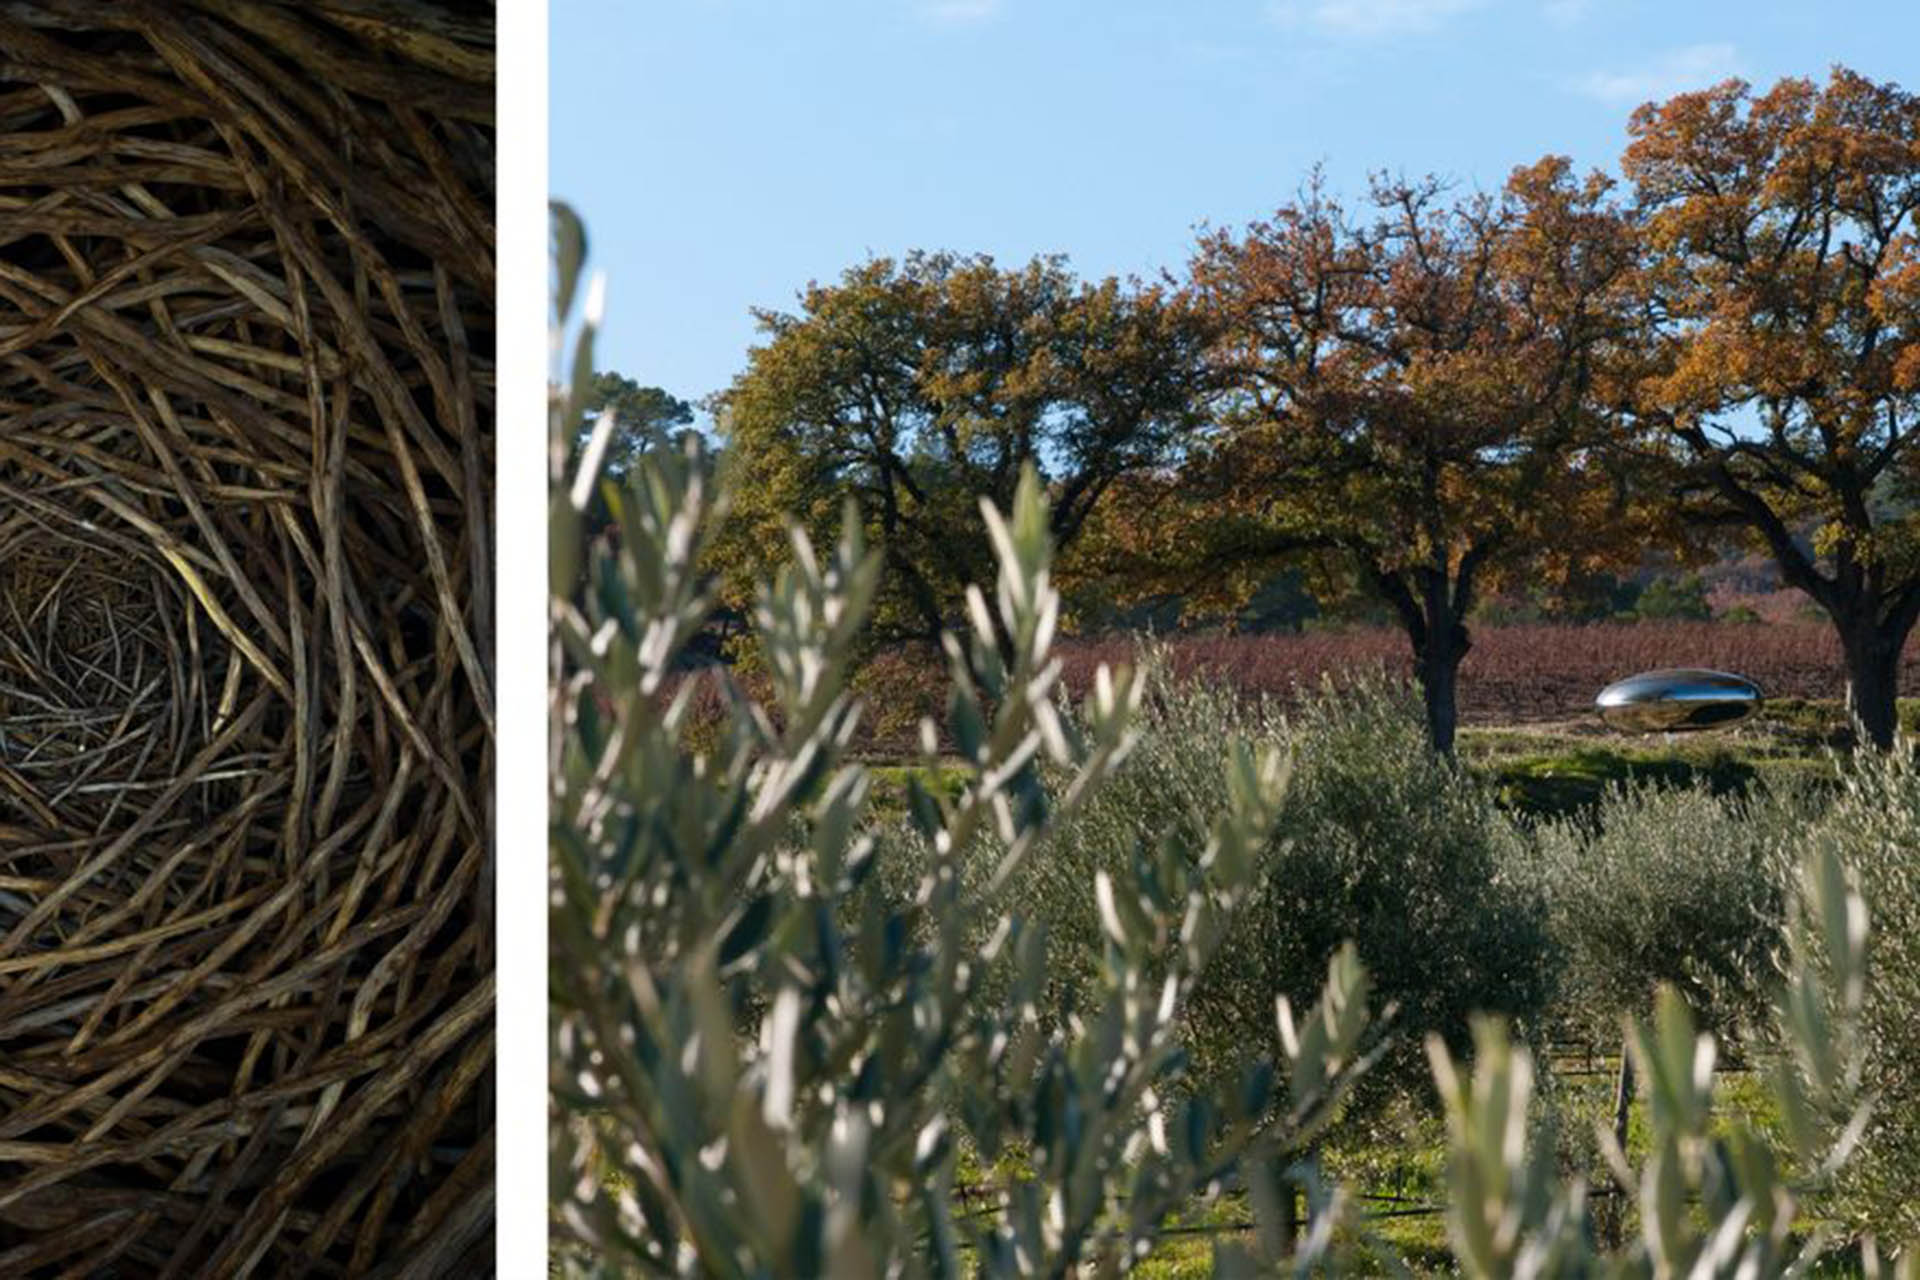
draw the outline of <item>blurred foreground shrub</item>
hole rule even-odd
[[[1859,1156],[1843,1173],[1836,1207],[1854,1228],[1920,1241],[1920,767],[1910,741],[1892,753],[1861,751],[1843,775],[1841,792],[1813,831],[1814,844],[1854,868],[1875,916],[1873,963],[1876,977],[1867,994],[1861,1025],[1867,1076],[1880,1096]]]

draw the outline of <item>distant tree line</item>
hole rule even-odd
[[[1079,281],[1058,256],[1007,268],[986,257],[927,252],[870,260],[802,293],[797,312],[764,311],[745,369],[709,403],[733,482],[734,516],[712,555],[725,589],[737,595],[785,549],[782,521],[795,517],[824,543],[851,494],[887,558],[875,623],[888,638],[929,638],[961,621],[966,584],[991,582],[990,557],[974,535],[982,495],[1005,507],[1027,462],[1045,478],[1068,597],[1110,616],[1174,599],[1232,615],[1262,595],[1296,610],[1358,588],[1407,634],[1436,748],[1453,747],[1457,679],[1476,603],[1492,592],[1574,590],[1641,565],[1650,551],[1684,562],[1737,535],[1765,553],[1835,626],[1845,658],[1849,706],[1871,743],[1892,743],[1899,656],[1920,614],[1920,226],[1920,97],[1836,67],[1824,84],[1788,78],[1760,95],[1738,79],[1637,110],[1618,180],[1551,156],[1516,169],[1500,192],[1457,195],[1433,180],[1376,180],[1359,208],[1344,205],[1315,178],[1268,219],[1202,236],[1181,279]],[[682,401],[613,377],[605,404],[650,442],[692,421]]]

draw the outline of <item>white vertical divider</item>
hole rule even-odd
[[[498,726],[495,811],[498,1138],[496,1172],[499,1276],[512,1280],[546,1275],[547,912],[545,908],[547,848],[546,723],[546,414],[548,282],[548,17],[546,0],[503,0],[498,9],[498,386],[496,436]]]

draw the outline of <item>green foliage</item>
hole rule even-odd
[[[845,496],[858,495],[870,537],[883,544],[888,566],[874,614],[877,630],[930,639],[963,616],[965,584],[991,580],[993,560],[977,532],[977,502],[983,496],[1006,508],[1024,466],[1039,469],[1050,493],[1049,528],[1059,546],[1070,543],[1115,481],[1167,464],[1205,419],[1203,353],[1210,330],[1183,298],[1155,284],[1076,280],[1061,258],[1037,258],[1020,268],[1002,268],[985,256],[913,253],[901,260],[877,259],[849,268],[834,284],[809,286],[797,314],[758,312],[765,340],[718,402],[718,416],[737,475],[738,510],[718,554],[729,592],[742,597],[771,566],[786,521],[796,520],[818,539],[830,535]]]
[[[1184,1093],[1178,1018],[1245,899],[1282,799],[1281,755],[1240,746],[1227,753],[1220,805],[1203,831],[1171,830],[1148,862],[1083,882],[1107,942],[1101,972],[1072,1018],[1040,1017],[1049,953],[1044,922],[986,906],[1098,792],[1133,748],[1140,676],[1103,669],[1077,718],[1062,717],[1051,698],[1059,667],[1049,652],[1058,617],[1046,500],[1029,468],[1007,514],[982,503],[998,573],[993,595],[970,588],[966,638],[948,636],[950,726],[966,758],[963,784],[945,796],[907,778],[910,818],[934,855],[909,902],[893,904],[865,888],[879,855],[861,829],[870,778],[842,756],[860,708],[844,689],[847,654],[872,601],[881,565],[850,508],[837,546],[824,557],[796,530],[793,562],[759,590],[754,618],[774,705],[737,705],[719,746],[694,755],[679,741],[689,697],[667,692],[673,660],[708,608],[698,565],[715,516],[703,466],[695,456],[646,459],[632,487],[607,494],[621,537],[592,549],[588,590],[554,597],[551,985],[554,1192],[559,1223],[599,1260],[558,1259],[577,1274],[958,1275],[964,1248],[977,1275],[1060,1273],[1084,1263],[1108,1273],[1145,1254],[1168,1216],[1231,1173],[1251,1187],[1262,1225],[1255,1256],[1282,1261],[1289,1213],[1272,1184],[1323,1128],[1356,1077],[1370,984],[1350,946],[1334,953],[1318,1002],[1302,1016],[1278,1006],[1284,1053],[1217,1102]],[[1026,1170],[982,1216],[957,1216],[952,1181],[962,1144],[988,1164],[1019,1151]],[[555,582],[572,583],[590,476],[555,497]],[[980,897],[962,891],[963,874],[988,830],[998,853]],[[569,429],[584,378],[554,397],[555,438]],[[1330,1247],[1331,1229],[1309,1230],[1297,1263],[1308,1266]]]
[[[1861,753],[1819,788],[1776,783],[1741,795],[1711,795],[1704,787],[1612,789],[1591,817],[1543,824],[1536,835],[1553,905],[1553,935],[1567,962],[1559,1015],[1585,1034],[1608,1038],[1621,1017],[1645,1008],[1651,991],[1670,984],[1716,1032],[1740,1034],[1750,1052],[1766,1053],[1765,1014],[1772,1005],[1799,853],[1807,847],[1839,857],[1852,872],[1875,913],[1874,975],[1852,1035],[1879,1099],[1856,1152],[1812,1202],[1821,1216],[1892,1239],[1920,1239],[1920,1217],[1910,1190],[1920,1182],[1920,1021],[1920,881],[1920,770],[1909,753]]]
[[[1399,1036],[1362,1090],[1373,1103],[1410,1084],[1424,1096],[1426,1072],[1418,1037],[1435,1028],[1464,1045],[1470,1012],[1495,1009],[1533,1026],[1543,1016],[1553,980],[1543,899],[1531,882],[1526,846],[1478,783],[1429,749],[1418,703],[1404,687],[1373,683],[1318,693],[1293,717],[1240,701],[1220,687],[1156,677],[1149,686],[1138,743],[1127,768],[1098,794],[1010,889],[1010,898],[1045,919],[1056,948],[1053,979],[1063,998],[1078,999],[1099,972],[1104,947],[1099,921],[1080,887],[1097,874],[1122,875],[1151,852],[1142,838],[1168,829],[1198,831],[1227,798],[1219,766],[1228,740],[1244,737],[1286,749],[1294,766],[1276,837],[1260,850],[1254,892],[1224,945],[1232,960],[1203,975],[1183,1032],[1201,1081],[1231,1081],[1250,1056],[1277,1049],[1273,998],[1310,999],[1322,978],[1325,954],[1351,938],[1366,957],[1378,998],[1396,1006]]]
[[[1872,1111],[1863,1083],[1862,1018],[1868,963],[1866,906],[1837,857],[1819,853],[1804,863],[1786,988],[1776,1011],[1780,1037],[1789,1051],[1772,1072],[1771,1089],[1788,1133],[1787,1151],[1779,1152],[1747,1124],[1714,1125],[1716,1040],[1698,1029],[1686,1002],[1672,987],[1661,987],[1652,1022],[1629,1021],[1629,1046],[1648,1117],[1649,1151],[1638,1170],[1603,1131],[1612,1178],[1640,1209],[1640,1236],[1617,1255],[1596,1258],[1586,1226],[1586,1186],[1561,1183],[1548,1146],[1529,1126],[1533,1071],[1530,1052],[1510,1043],[1505,1027],[1491,1018],[1478,1023],[1470,1073],[1436,1036],[1428,1041],[1434,1073],[1446,1106],[1451,1144],[1449,1229],[1463,1274],[1484,1278],[1587,1274],[1720,1277],[1801,1275],[1827,1247],[1824,1232],[1804,1240],[1794,1234],[1800,1198],[1846,1164]],[[1902,1260],[1901,1276],[1915,1274],[1911,1257]]]
[[[994,586],[966,590],[964,631],[946,635],[948,732],[962,759],[942,762],[930,721],[921,768],[898,779],[924,857],[909,865],[867,828],[871,777],[845,756],[862,708],[846,687],[850,651],[874,604],[882,562],[850,505],[830,551],[794,530],[792,559],[754,598],[765,705],[738,696],[699,749],[688,741],[693,684],[674,681],[676,658],[710,613],[702,563],[722,506],[698,449],[646,457],[628,484],[602,490],[620,537],[584,546],[595,476],[563,471],[588,384],[599,290],[553,403],[550,1100],[557,1269],[566,1275],[1114,1275],[1141,1261],[1173,1218],[1222,1186],[1242,1187],[1257,1223],[1249,1241],[1215,1245],[1215,1275],[1327,1270],[1365,1230],[1315,1156],[1373,1057],[1368,1001],[1397,998],[1403,1027],[1422,1028],[1449,1129],[1448,1215],[1458,1263],[1468,1275],[1791,1275],[1823,1246],[1796,1238],[1799,1205],[1839,1179],[1866,1222],[1907,1165],[1851,1161],[1863,1141],[1904,1160],[1902,1116],[1872,1111],[1868,1087],[1906,1067],[1916,893],[1900,859],[1920,824],[1920,786],[1910,762],[1861,773],[1815,834],[1794,911],[1770,1086],[1787,1147],[1713,1122],[1714,1044],[1672,987],[1662,987],[1653,1023],[1629,1030],[1651,1141],[1640,1169],[1610,1150],[1612,1176],[1641,1209],[1642,1237],[1617,1257],[1593,1257],[1582,1187],[1562,1184],[1531,1108],[1532,1060],[1501,1017],[1474,1023],[1472,1069],[1456,1062],[1467,1006],[1500,1008],[1528,1023],[1546,997],[1540,866],[1472,779],[1424,746],[1412,701],[1382,688],[1324,697],[1293,721],[1158,687],[1142,720],[1145,676],[1102,668],[1079,709],[1062,705],[1049,507],[1036,472],[1025,467],[1006,510],[983,501]],[[1839,852],[1889,895],[1900,936],[1870,952],[1866,906]],[[585,246],[577,219],[556,210],[563,318]],[[998,1181],[980,1212],[959,1213],[954,1180],[964,1166]],[[1377,976],[1347,943],[1323,946],[1311,981],[1309,949],[1353,931],[1377,941]],[[1866,970],[1888,955],[1909,969],[1885,998]],[[1292,1185],[1309,1190],[1306,1231],[1294,1236]],[[1260,1039],[1278,1051],[1231,1073]],[[1239,1042],[1206,1046],[1233,1017]],[[585,451],[603,457],[607,425]]]
[[[1297,761],[1280,828],[1261,865],[1260,890],[1229,945],[1237,962],[1210,975],[1194,1001],[1194,1037],[1199,1061],[1221,1068],[1263,1041],[1260,1011],[1280,991],[1300,999],[1326,946],[1350,937],[1366,956],[1379,998],[1395,1006],[1396,1041],[1367,1085],[1375,1099],[1424,1075],[1417,1045],[1429,1030],[1464,1046],[1473,1011],[1496,1011],[1529,1028],[1538,1025],[1554,989],[1554,972],[1544,901],[1532,876],[1526,844],[1476,779],[1430,748],[1417,697],[1404,685],[1364,682],[1336,690],[1325,686],[1293,715],[1272,726]],[[1183,728],[1162,750],[1204,758],[1203,745],[1234,721],[1188,710]]]
[[[1920,1184],[1920,921],[1920,766],[1908,749],[1880,759],[1864,752],[1844,774],[1840,793],[1812,833],[1816,845],[1841,858],[1857,875],[1875,916],[1874,981],[1867,994],[1860,1029],[1867,1057],[1866,1074],[1879,1092],[1879,1102],[1858,1157],[1843,1174],[1835,1208],[1855,1226],[1910,1240],[1920,1239],[1920,1202],[1913,1193]]]
[[[1235,629],[1244,633],[1259,634],[1274,631],[1299,631],[1323,614],[1322,604],[1306,585],[1304,572],[1297,568],[1288,568],[1270,579],[1253,592],[1245,604],[1235,615]]]
[[[1663,983],[1681,991],[1694,1011],[1721,1033],[1748,1030],[1763,1021],[1776,977],[1776,953],[1784,928],[1793,855],[1807,817],[1804,803],[1762,792],[1747,798],[1716,795],[1701,787],[1668,788],[1644,786],[1610,788],[1592,816],[1543,823],[1536,832],[1542,874],[1552,906],[1552,934],[1567,966],[1557,1014],[1571,1029],[1603,1044],[1616,1040],[1621,1018],[1646,1009]]]
[[[1639,592],[1631,609],[1625,611],[1625,616],[1648,620],[1706,620],[1712,618],[1712,610],[1707,598],[1704,581],[1698,573],[1690,573],[1677,578],[1663,575],[1656,577]]]
[[[1562,581],[1529,581],[1509,595],[1482,601],[1474,620],[1493,625],[1549,621],[1592,622],[1611,619],[1659,621],[1711,619],[1714,615],[1708,597],[1706,582],[1700,573],[1658,574],[1643,582],[1605,571],[1591,570],[1568,574]],[[1757,622],[1758,616],[1750,608],[1738,607]]]
[[[683,432],[675,429],[689,427],[694,417],[692,406],[658,387],[640,385],[632,379],[608,370],[592,374],[581,410],[582,418],[575,433],[575,446],[583,450],[601,413],[612,414],[614,422],[601,472],[616,479],[627,476],[646,453],[679,446]]]

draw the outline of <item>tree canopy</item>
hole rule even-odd
[[[1685,468],[1676,488],[1689,515],[1749,529],[1774,557],[1787,584],[1808,593],[1834,620],[1847,659],[1850,704],[1870,739],[1885,747],[1893,737],[1898,657],[1920,613],[1920,457],[1915,448],[1920,389],[1920,97],[1836,67],[1825,86],[1788,78],[1758,97],[1740,80],[1643,108],[1634,115],[1623,169],[1635,188],[1635,211],[1645,238],[1644,301],[1651,325],[1629,401]]]
[[[1045,480],[1067,596],[1098,617],[1157,600],[1229,615],[1287,570],[1320,597],[1368,592],[1407,633],[1436,745],[1449,749],[1457,718],[1454,688],[1476,602],[1508,588],[1575,594],[1659,550],[1688,558],[1722,530],[1743,527],[1834,620],[1847,659],[1849,701],[1872,742],[1891,741],[1899,654],[1920,617],[1920,230],[1920,98],[1837,68],[1824,86],[1787,79],[1760,96],[1738,80],[1639,109],[1623,164],[1628,192],[1555,156],[1518,168],[1499,192],[1459,196],[1432,180],[1378,179],[1355,213],[1313,181],[1270,219],[1201,236],[1185,280],[1080,282],[1057,256],[1006,269],[987,257],[932,252],[869,260],[803,292],[796,312],[758,311],[763,340],[715,407],[741,499],[714,557],[738,601],[792,514],[818,538],[830,535],[850,494],[888,560],[875,635],[930,638],[956,621],[966,584],[985,580],[986,555],[965,536],[982,496],[1005,504],[1024,464]],[[672,426],[685,405],[619,389],[636,421]]]
[[[678,449],[681,435],[695,421],[692,405],[655,386],[644,386],[614,371],[602,371],[592,374],[575,438],[576,454],[591,434],[596,421],[603,412],[611,412],[616,420],[603,467],[606,476],[618,480],[628,475],[640,458],[650,450],[662,448]]]
[[[1622,286],[1633,266],[1631,238],[1606,204],[1609,183],[1599,175],[1576,181],[1566,160],[1552,158],[1516,171],[1503,193],[1449,200],[1437,182],[1377,181],[1370,220],[1356,219],[1316,184],[1265,222],[1205,237],[1192,264],[1193,287],[1220,334],[1212,355],[1223,396],[1219,429],[1189,467],[1182,502],[1203,516],[1193,554],[1233,559],[1313,546],[1337,550],[1392,609],[1412,644],[1435,745],[1450,750],[1455,724],[1454,675],[1471,642],[1465,622],[1479,592],[1502,573],[1558,571],[1637,549],[1639,528],[1615,474],[1599,460],[1616,424],[1592,409],[1591,388],[1627,316]]]
[[[844,495],[853,494],[887,556],[887,574],[876,616],[883,634],[931,638],[958,616],[966,583],[989,581],[991,562],[978,540],[963,535],[977,523],[980,497],[1009,502],[1023,465],[1034,464],[1051,492],[1051,535],[1070,545],[1103,495],[1122,477],[1171,462],[1202,419],[1209,330],[1204,316],[1167,287],[1128,280],[1079,281],[1056,256],[1005,269],[988,257],[916,252],[900,260],[878,258],[848,269],[836,284],[809,286],[796,313],[757,312],[766,341],[749,352],[747,368],[717,402],[738,496],[732,530],[716,552],[723,566],[742,583],[789,513],[823,535],[834,527]]]

